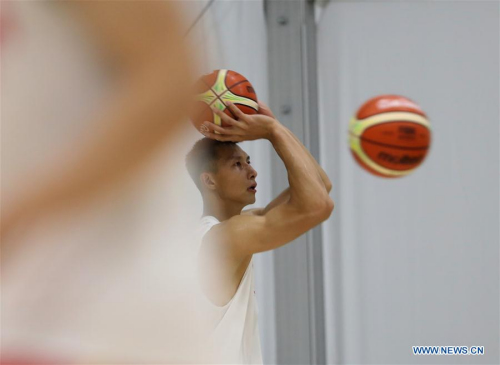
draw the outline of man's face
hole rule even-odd
[[[236,202],[246,205],[255,203],[256,199],[256,191],[255,187],[257,186],[256,179],[257,173],[250,164],[250,157],[237,145],[232,148],[227,148],[219,151],[218,169],[215,175],[219,196],[225,200]]]

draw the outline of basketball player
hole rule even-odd
[[[228,106],[237,119],[232,118],[217,109],[213,109],[229,127],[224,128],[205,121],[200,130],[207,137],[196,143],[186,159],[188,171],[202,194],[204,208],[201,223],[201,244],[198,255],[199,278],[202,291],[209,301],[215,320],[214,345],[221,350],[221,362],[242,363],[262,363],[260,343],[257,325],[257,312],[254,285],[252,257],[255,253],[273,250],[290,242],[327,219],[335,206],[329,195],[331,183],[326,174],[299,140],[277,120],[266,105],[259,101],[260,115],[246,115],[229,102]],[[268,139],[284,163],[287,170],[290,187],[263,209],[242,210],[256,201],[257,173],[251,164],[250,158],[235,142]]]

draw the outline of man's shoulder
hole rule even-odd
[[[197,232],[199,237],[202,238],[215,226],[221,223],[218,219],[212,216],[203,216],[200,220],[196,229]]]
[[[257,228],[257,224],[264,220],[264,217],[257,214],[239,214],[241,215],[236,215],[226,220],[210,226],[206,233],[204,239],[215,239],[221,243],[225,242],[231,242],[241,237],[240,235],[246,233],[244,232],[250,230],[254,227]]]
[[[220,221],[216,218],[212,216],[204,216],[200,219],[199,223],[199,227],[201,228],[210,227],[220,223]]]
[[[250,209],[242,211],[241,215],[245,215],[262,216],[264,213],[264,208],[252,208],[254,209]]]
[[[248,226],[249,222],[254,217],[246,215],[236,215],[224,221],[213,224],[215,221],[211,221],[210,225],[203,236],[200,252],[205,259],[214,260],[220,265],[234,269],[240,265],[242,260],[248,257],[248,254],[242,254],[240,246],[244,242],[243,235],[245,235],[244,228]]]

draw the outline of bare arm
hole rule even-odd
[[[242,212],[242,214],[261,215],[265,214],[275,207],[281,204],[288,202],[290,195],[290,188],[287,188],[281,193],[264,208],[256,208],[248,210]],[[293,133],[287,129],[290,135],[300,144],[307,155],[308,155],[310,163],[314,165],[320,177],[323,182],[328,193],[332,190],[332,185],[330,180],[325,172],[322,168],[307,149]],[[267,105],[260,101],[259,102],[259,112],[262,114],[277,119]]]
[[[290,187],[288,187],[288,188],[282,191],[279,195],[263,208],[254,208],[242,211],[242,213],[240,214],[247,215],[263,215],[270,211],[272,209],[280,205],[289,201],[290,195]]]
[[[246,116],[233,106],[229,105],[238,120],[232,119],[221,112],[217,112],[226,123],[234,127],[228,128],[223,128],[211,123],[205,125],[212,130],[221,134],[207,133],[208,137],[217,139],[222,141],[227,140],[239,141],[256,139],[262,136],[269,139],[277,153],[284,163],[288,173],[290,188],[288,201],[269,210],[266,214],[261,216],[249,215],[237,215],[211,229],[209,237],[216,236],[218,240],[211,240],[227,248],[235,258],[243,258],[254,253],[274,249],[283,245],[303,234],[329,217],[333,209],[333,202],[327,192],[323,182],[314,165],[310,163],[309,157],[301,145],[276,119],[260,115]]]
[[[171,2],[137,1],[124,2],[104,1],[77,1],[66,4],[85,24],[105,57],[116,72],[119,89],[102,114],[97,128],[84,137],[72,160],[63,166],[57,166],[49,175],[44,167],[32,179],[38,182],[33,190],[19,192],[7,207],[2,203],[2,238],[19,221],[35,218],[61,207],[84,201],[129,176],[160,147],[169,141],[180,128],[188,93],[186,86],[191,84],[190,57],[182,39],[179,18]]]

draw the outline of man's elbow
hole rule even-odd
[[[329,196],[325,194],[325,195],[322,199],[317,201],[310,206],[309,213],[313,219],[315,224],[318,224],[328,219],[332,213],[334,209],[334,202]]]
[[[320,213],[320,217],[322,220],[323,221],[327,220],[331,215],[334,209],[334,203],[332,199],[328,196],[326,200],[325,198],[325,203]]]
[[[329,180],[326,184],[325,182],[325,187],[327,192],[330,193],[330,192],[332,188],[332,184]]]

